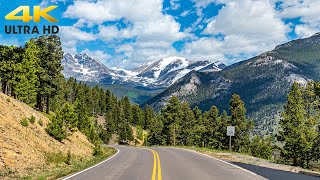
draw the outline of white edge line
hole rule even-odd
[[[83,170],[72,175],[61,179],[62,180],[66,180],[76,176],[95,167],[96,167],[110,160],[116,156],[120,151],[119,149],[115,148],[117,151],[118,152],[107,159],[95,165]]]
[[[214,157],[203,153],[201,153],[197,151],[189,149],[182,148],[172,147],[166,147],[169,148],[174,148],[183,150],[188,151],[202,155],[216,160],[232,166],[244,171],[253,175],[258,176],[257,174],[253,172],[248,170],[236,165],[220,159]]]

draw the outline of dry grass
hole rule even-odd
[[[81,132],[76,132],[61,143],[52,138],[45,132],[45,128],[49,121],[47,115],[43,114],[20,102],[1,93],[0,94],[0,176],[9,175],[7,174],[23,176],[29,173],[32,171],[48,165],[48,163],[45,158],[45,155],[49,153],[61,153],[66,155],[70,149],[70,153],[77,157],[88,157],[92,156],[92,150],[93,146]],[[30,124],[26,127],[21,125],[20,121],[25,118],[30,118],[31,116],[35,116],[35,122]]]

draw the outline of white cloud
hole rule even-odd
[[[173,10],[176,10],[180,8],[180,6],[179,1],[181,0],[171,0],[169,1],[171,6],[170,8]]]
[[[76,45],[80,42],[86,42],[93,41],[97,39],[95,34],[87,32],[82,31],[78,28],[73,26],[61,26],[60,25],[59,30],[60,28],[59,35],[61,38],[63,50],[67,53],[71,53],[73,54],[77,52],[77,50]]]
[[[76,27],[82,27],[88,25],[87,22],[93,23],[89,25],[98,25],[99,32],[93,36],[85,32],[86,39],[92,39],[97,38],[103,40],[108,44],[125,39],[135,38],[135,42],[131,46],[134,51],[122,52],[131,60],[135,60],[140,62],[148,60],[153,57],[159,57],[160,53],[169,54],[166,52],[172,52],[172,43],[183,39],[189,36],[188,33],[180,31],[180,24],[171,16],[167,14],[163,14],[162,10],[163,0],[134,0],[136,1],[128,0],[115,1],[113,0],[100,0],[96,2],[75,1],[74,4],[69,6],[64,14],[64,17],[74,19],[78,19],[78,22],[71,28],[75,28],[75,32],[72,33],[69,31],[70,36],[74,38],[81,39],[77,35],[77,31]],[[104,22],[115,21],[119,20],[123,20],[127,22],[128,27],[121,29],[114,25],[105,25]],[[172,3],[178,4],[177,0],[172,1]],[[122,49],[122,51],[126,51],[126,49]],[[143,51],[149,51],[144,53]]]
[[[278,16],[285,19],[288,18],[300,18],[300,23],[301,21],[302,25],[297,25],[295,29],[295,33],[296,32],[298,36],[303,37],[309,36],[316,32],[320,31],[320,1],[318,0],[303,0],[305,1],[297,0],[281,0],[282,4],[280,5],[280,9],[278,13]]]
[[[76,47],[78,43],[98,40],[102,40],[107,47],[115,48],[116,55],[112,56],[112,65],[124,67],[125,66],[131,67],[149,60],[159,59],[168,56],[176,55],[185,56],[190,59],[199,60],[219,60],[229,64],[255,55],[274,48],[277,45],[288,40],[288,32],[293,31],[300,37],[306,37],[311,35],[320,30],[320,0],[264,0],[192,0],[194,3],[194,9],[184,10],[179,16],[187,16],[190,12],[195,13],[199,17],[191,27],[186,27],[184,31],[180,31],[180,24],[170,14],[163,14],[163,0],[77,0],[71,5],[67,7],[64,17],[78,20],[73,26],[63,26],[60,31],[65,51],[77,51]],[[217,16],[208,18],[203,12],[211,3],[223,5]],[[181,52],[177,52],[171,45],[175,42],[188,39]],[[283,19],[300,17],[301,24],[297,25],[288,23],[286,25]],[[180,8],[180,0],[170,0],[171,7],[169,9],[175,10]],[[98,27],[96,33],[81,31],[83,27],[91,28]],[[193,32],[203,30],[203,34],[207,37],[197,37]],[[103,52],[93,51],[92,54],[97,57],[103,57]],[[126,28],[119,28],[118,20],[120,20],[126,24]],[[275,3],[281,1],[280,7],[275,8]],[[43,0],[49,2],[65,1],[63,0]],[[127,43],[123,44],[123,40],[131,39]],[[109,21],[116,22],[110,25],[106,25]]]
[[[92,51],[88,49],[84,49],[81,53],[86,53],[91,57],[98,60],[103,63],[107,64],[109,59],[110,58],[112,57],[109,54],[105,53],[104,52],[100,50],[96,50]]]
[[[187,10],[183,11],[180,15],[181,17],[185,17],[190,14],[190,10]]]
[[[297,25],[295,28],[295,32],[299,37],[303,37],[303,38],[312,36],[313,35],[319,31],[319,30],[310,26],[306,25]]]
[[[255,54],[270,50],[280,43],[287,40],[286,34],[289,28],[278,18],[272,4],[265,0],[258,1],[250,0],[240,0],[242,1],[227,2],[223,8],[219,11],[218,15],[209,22],[203,33],[214,36],[223,36],[222,40],[214,37],[202,38],[186,44],[184,51],[188,55],[193,56],[210,58],[221,58],[216,60],[227,61],[226,55],[237,57],[241,54],[249,57]],[[229,64],[235,59],[231,59],[227,64]]]
[[[82,31],[80,29],[73,26],[60,26],[59,29],[60,29],[59,34],[63,39],[68,40],[74,40],[87,41],[91,41],[96,40],[96,36],[93,34],[88,32]]]

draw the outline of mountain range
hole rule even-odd
[[[216,105],[220,110],[228,110],[229,102],[231,98],[232,94],[239,94],[245,103],[249,117],[255,121],[256,129],[261,134],[273,133],[278,130],[278,122],[289,90],[293,82],[295,81],[304,86],[311,80],[320,81],[320,32],[310,37],[292,41],[278,46],[272,51],[266,52],[247,60],[237,63],[215,72],[206,72],[192,71],[161,93],[144,103],[151,105],[158,110],[162,108],[171,96],[176,96],[183,101],[189,102],[191,106],[198,106],[203,110],[208,110],[212,105]]]
[[[219,71],[227,66],[219,62],[212,63],[208,61],[191,61],[182,57],[169,57],[145,63],[136,68],[129,70],[114,68],[107,68],[104,64],[85,53],[72,55],[73,54],[66,53],[62,61],[62,65],[64,66],[63,75],[67,78],[73,77],[80,81],[93,82],[110,85],[122,85],[134,87],[139,86],[150,88],[167,88],[181,78],[193,70],[206,72],[209,71]]]

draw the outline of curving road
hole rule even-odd
[[[254,166],[253,172],[246,169],[252,169],[248,168],[245,169],[230,163],[226,162],[201,154],[192,151],[174,148],[154,147],[148,149],[124,146],[112,146],[120,150],[116,155],[100,164],[89,169],[65,178],[65,180],[145,180],[194,180],[198,179],[205,180],[212,180],[216,179],[221,180],[235,179],[240,180],[263,179],[277,179],[277,177],[295,179],[313,179],[314,177],[298,174],[286,172],[280,172],[276,170],[271,170],[261,169],[262,174],[259,171],[259,166]],[[277,176],[268,176],[270,175],[274,175],[275,172]]]

